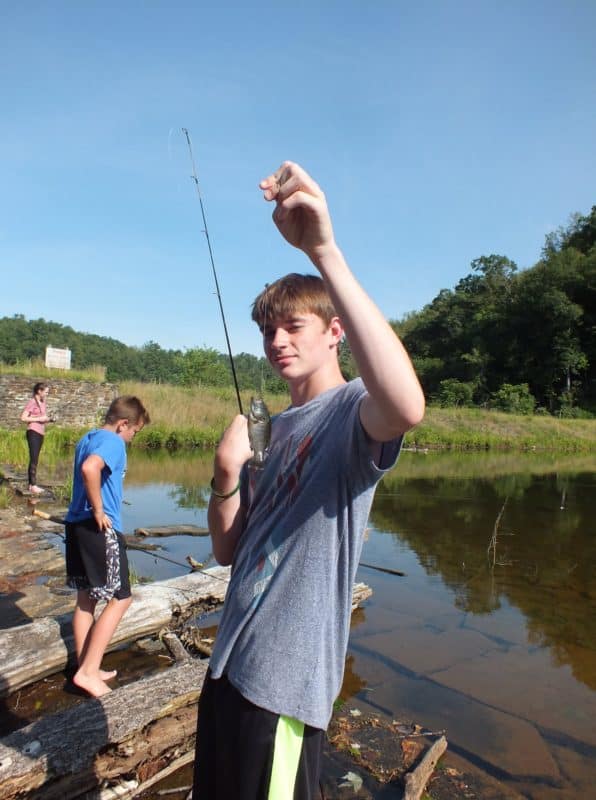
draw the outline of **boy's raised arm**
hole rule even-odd
[[[420,422],[424,414],[425,403],[423,393],[406,350],[376,305],[365,292],[352,273],[335,241],[329,212],[324,194],[316,182],[298,165],[292,162],[285,162],[274,173],[260,183],[265,199],[277,203],[272,217],[280,232],[289,243],[305,252],[320,273],[348,337],[352,353],[368,391],[360,410],[361,421],[370,436],[377,441],[387,441],[403,433]]]

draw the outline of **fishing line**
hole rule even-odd
[[[152,557],[161,559],[188,570],[190,566],[162,555],[152,550],[149,550],[139,545],[135,544],[134,546],[127,546],[127,549],[136,550],[143,552]],[[67,521],[63,518],[35,509],[33,515],[58,524],[65,525]],[[191,568],[191,572],[196,573],[200,573],[210,578],[228,583],[230,579],[221,577],[206,571],[206,569]],[[65,534],[59,531],[47,531],[50,534],[59,536],[63,541],[66,537]]]
[[[263,336],[264,338],[266,333],[267,327],[267,316],[269,307],[268,302],[268,297],[269,283],[265,283],[264,311],[263,330]],[[264,368],[267,361],[266,357],[261,356],[261,363],[260,386],[260,394],[261,398],[264,398]]]
[[[191,177],[194,182],[199,199],[204,228],[203,229],[207,242],[210,259],[215,285],[225,336],[232,373],[240,414],[244,414],[242,405],[236,373],[227,327],[219,285],[212,250],[200,188],[189,134],[187,128],[181,128],[187,141],[192,167],[192,173]]]

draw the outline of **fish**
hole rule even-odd
[[[248,420],[248,434],[251,447],[253,451],[253,455],[249,462],[249,464],[257,468],[263,468],[267,455],[271,434],[271,420],[270,415],[264,400],[258,397],[251,397],[249,412],[247,416]]]

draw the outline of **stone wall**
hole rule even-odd
[[[38,379],[26,376],[0,375],[0,427],[11,429],[26,428],[19,418],[27,402],[31,397],[33,385],[40,380],[46,381],[51,388],[47,401],[48,415],[54,417],[57,425],[61,427],[93,427],[103,422],[103,418],[111,402],[118,394],[117,386],[113,384],[74,380],[66,378]]]

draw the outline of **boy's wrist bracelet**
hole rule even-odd
[[[227,499],[231,497],[239,491],[241,483],[239,480],[235,488],[227,493],[221,493],[216,490],[214,484],[215,478],[213,477],[210,483],[211,493],[217,498],[223,500]]]

